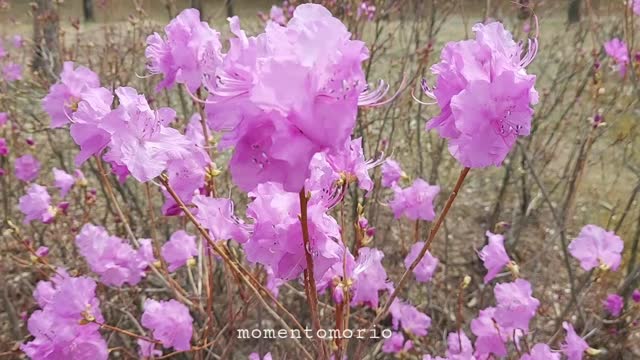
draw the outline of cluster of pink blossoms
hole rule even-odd
[[[249,38],[240,28],[238,18],[230,19],[231,29],[236,38],[230,39],[230,48],[217,72],[216,81],[207,81],[206,86],[210,94],[207,106],[208,123],[212,129],[224,132],[220,148],[234,147],[230,168],[235,184],[245,191],[252,191],[259,183],[274,182],[282,184],[285,191],[299,191],[310,174],[309,165],[314,155],[322,151],[340,151],[350,139],[355,122],[359,101],[367,87],[361,64],[369,55],[363,42],[350,39],[350,35],[345,26],[320,5],[305,4],[298,6],[285,27],[273,22],[268,23],[264,33]],[[287,83],[280,81],[285,76]]]
[[[60,75],[60,82],[53,85],[47,95],[42,101],[42,107],[51,116],[51,127],[54,128],[60,127],[68,123],[70,118],[77,109],[79,102],[83,100],[89,100],[91,96],[100,95],[93,92],[99,92],[106,97],[109,92],[105,88],[100,89],[100,81],[98,75],[89,69],[83,66],[74,69],[74,62],[66,61],[63,66],[63,70]]]
[[[171,88],[177,83],[186,85],[191,92],[196,91],[200,86],[203,78],[215,77],[216,69],[222,61],[221,50],[221,45],[218,32],[210,28],[206,22],[200,20],[200,12],[195,9],[187,9],[182,12],[165,27],[166,38],[155,32],[147,38],[147,46],[145,54],[149,62],[148,68],[152,73],[163,74],[164,78],[158,85],[157,89]]]
[[[37,184],[31,184],[27,190],[27,194],[23,195],[19,200],[18,208],[25,216],[24,222],[28,223],[34,220],[39,220],[45,224],[52,221],[56,214],[56,209],[51,206],[51,197],[45,187]]]
[[[622,239],[613,233],[595,225],[587,225],[582,228],[579,234],[569,245],[569,253],[579,261],[582,268],[587,271],[597,267],[601,267],[615,271],[618,269],[622,259],[622,252],[624,245]]]
[[[212,130],[225,132],[219,146],[223,149],[234,146],[230,169],[235,183],[243,190],[251,191],[260,183],[275,182],[282,184],[285,191],[299,191],[310,173],[309,164],[315,154],[324,151],[340,151],[347,145],[355,123],[358,104],[370,104],[376,100],[367,91],[367,86],[361,64],[369,55],[363,42],[352,40],[345,26],[322,6],[306,4],[297,7],[290,21],[285,25],[269,21],[264,32],[254,37],[247,37],[236,17],[230,19],[231,31],[237,37],[230,39],[229,51],[222,54],[217,32],[200,22],[198,11],[190,9],[184,11],[165,28],[166,40],[155,34],[148,39],[147,57],[150,71],[164,75],[161,87],[183,82],[192,92],[203,86],[209,93],[206,110],[208,124]],[[285,74],[288,81],[285,85],[281,80]]]
[[[151,239],[139,239],[140,247],[136,250],[122,239],[116,236],[110,236],[105,228],[86,223],[76,237],[76,243],[80,253],[86,260],[91,270],[100,276],[100,281],[106,285],[119,287],[125,284],[136,285],[145,275],[145,270],[154,260]]]
[[[25,182],[30,182],[38,178],[40,170],[40,163],[34,156],[30,154],[26,154],[16,159],[14,163],[14,173],[17,178]]]
[[[99,156],[106,149],[103,159],[111,165],[111,170],[123,181],[129,174],[141,182],[149,181],[166,171],[170,182],[178,194],[187,202],[204,186],[206,168],[211,162],[208,155],[203,149],[204,144],[195,138],[191,139],[170,126],[176,115],[175,111],[169,108],[152,109],[143,95],[137,93],[135,89],[128,87],[120,87],[115,90],[119,106],[112,110],[113,95],[108,89],[100,87],[98,76],[87,68],[79,67],[75,71],[73,63],[67,62],[62,73],[60,82],[52,86],[49,93],[43,101],[43,106],[51,117],[51,127],[59,127],[71,121],[70,131],[72,138],[80,147],[80,151],[76,158],[76,165],[79,166],[93,155]],[[16,162],[16,167],[20,164],[24,178],[32,178],[27,169],[36,167],[25,164]],[[164,208],[168,214],[175,205],[168,195]],[[61,174],[57,176],[63,181]]]
[[[537,50],[537,41],[533,40],[526,49],[514,41],[509,33],[499,21],[486,24],[477,24],[473,27],[476,39],[447,43],[441,54],[440,61],[432,67],[432,72],[437,76],[435,88],[432,90],[423,82],[423,88],[427,95],[435,99],[440,109],[440,114],[427,123],[427,129],[436,129],[441,137],[448,139],[450,152],[464,167],[477,168],[493,165],[500,166],[519,136],[527,136],[530,132],[533,113],[531,105],[538,102],[538,94],[534,88],[536,77],[526,73],[525,68],[535,57]]]
[[[164,301],[159,301],[147,299],[144,304],[144,310],[141,320],[141,324],[152,331],[153,338],[161,342],[164,347],[169,348],[173,347],[176,351],[185,351],[191,348],[190,341],[192,334],[193,320],[186,306],[174,300]],[[151,352],[148,348],[145,352]]]
[[[440,187],[436,185],[430,185],[425,181],[421,179],[416,179],[411,186],[403,189],[398,186],[393,186],[395,196],[389,204],[396,218],[405,217],[411,220],[423,220],[430,221],[435,218],[435,212],[433,206],[434,199],[440,191]]]
[[[391,187],[399,182],[403,178],[407,176],[405,172],[402,169],[399,163],[389,158],[388,157],[381,166],[381,174],[382,176],[381,185],[385,187]]]
[[[58,270],[57,274],[48,281],[40,281],[37,285],[33,295],[41,310],[35,311],[28,320],[28,329],[34,339],[21,345],[21,350],[32,359],[37,360],[89,359],[106,360],[108,356],[107,342],[100,336],[98,323],[105,322],[99,308],[100,303],[95,294],[96,284],[92,279],[85,277],[70,277],[65,270]]]

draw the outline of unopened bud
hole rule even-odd
[[[86,321],[88,323],[95,322],[96,318],[95,317],[91,312],[90,310],[91,310],[89,305],[87,305],[87,310],[86,310],[81,313],[83,317],[83,318],[81,321],[82,324],[82,320]]]
[[[470,285],[471,281],[471,277],[469,275],[465,275],[461,284],[462,289],[465,289]]]
[[[588,348],[586,351],[587,354],[591,356],[595,356],[598,355],[604,351],[600,349],[590,348]]]
[[[602,261],[598,267],[599,270],[603,271],[607,271],[611,268],[610,267],[608,264],[604,263],[603,264]]]
[[[514,261],[510,261],[507,266],[507,267],[511,273],[514,278],[518,278],[519,276],[519,266]]]

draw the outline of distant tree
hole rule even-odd
[[[35,53],[32,62],[32,67],[34,71],[38,71],[42,75],[50,78],[54,78],[58,72],[60,63],[59,48],[59,18],[56,7],[53,0],[37,0],[32,3],[33,25],[33,37]]]
[[[234,0],[225,0],[225,2],[227,13],[227,17],[232,17],[234,16],[233,5]]]
[[[83,12],[85,21],[89,22],[95,20],[94,15],[94,13],[93,0],[83,0]]]
[[[570,0],[570,2],[568,8],[568,22],[571,23],[575,23],[580,21],[581,17],[580,9],[581,7],[581,0]]]

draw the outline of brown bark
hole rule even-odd
[[[59,29],[59,17],[53,0],[38,0],[33,3],[32,10],[33,14],[34,44],[35,53],[32,62],[32,66],[33,70],[38,72],[45,77],[55,78],[59,71],[60,62]]]

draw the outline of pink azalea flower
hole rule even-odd
[[[241,30],[237,18],[230,19],[232,32],[237,36],[230,40],[231,46],[221,65],[215,82],[207,85],[210,95],[207,107],[208,121],[212,129],[224,132],[220,148],[235,147],[230,167],[234,182],[244,190],[250,191],[258,184],[270,181],[281,183],[286,191],[299,192],[309,174],[309,163],[315,153],[327,150],[339,151],[348,140],[354,127],[359,99],[367,87],[361,64],[368,57],[368,51],[361,41],[350,40],[351,35],[345,26],[324,7],[314,4],[299,5],[285,27],[272,22],[268,23],[264,33],[250,38]],[[288,83],[281,83],[284,75]]]
[[[543,343],[538,343],[533,346],[528,354],[524,354],[519,360],[561,360],[560,354],[553,352],[549,347],[549,346]]]
[[[494,293],[497,304],[494,317],[498,324],[505,329],[518,329],[527,334],[529,327],[529,323],[535,314],[540,304],[539,300],[532,296],[531,284],[527,281],[522,279],[517,279],[513,282],[509,283],[502,283],[495,286]]]
[[[270,352],[267,353],[263,356],[265,357],[260,357],[259,353],[258,353],[255,352],[250,354],[248,359],[251,360],[272,360],[272,356]]]
[[[7,63],[3,68],[3,75],[5,80],[10,83],[22,79],[22,67],[20,64],[16,63]]]
[[[162,355],[162,351],[155,349],[155,344],[138,338],[137,342],[139,349],[138,353],[141,358],[144,359],[148,359],[158,357]]]
[[[608,294],[606,298],[603,302],[603,306],[605,309],[611,316],[615,317],[619,317],[624,307],[624,299],[620,295],[616,294]]]
[[[494,320],[496,309],[491,307],[490,307],[480,311],[479,316],[471,321],[471,330],[474,335],[476,335],[475,347],[476,351],[476,357],[483,358],[490,354],[493,354],[498,357],[505,356],[507,355],[507,351],[505,343],[508,335],[503,331],[498,331],[500,327]]]
[[[344,254],[340,253],[341,259],[329,268],[318,282],[318,291],[323,292],[327,287],[331,286],[333,300],[337,303],[342,303],[344,299],[345,293],[344,283],[340,280],[344,278],[351,282],[351,288],[350,297],[352,306],[356,306],[365,305],[373,308],[377,308],[379,303],[379,295],[380,291],[393,291],[393,286],[389,281],[385,270],[381,262],[384,255],[380,250],[364,247],[359,249],[359,257],[355,259],[348,249],[346,255],[346,267],[347,273],[344,277]]]
[[[482,249],[478,254],[488,272],[483,279],[485,284],[494,279],[499,272],[510,262],[510,260],[504,248],[504,237],[499,234],[494,234],[488,231],[487,230],[486,235],[489,239],[489,243],[485,246]]]
[[[392,291],[393,287],[382,264],[384,253],[377,249],[365,247],[359,249],[358,255],[352,275],[353,280],[352,291],[353,291],[351,304],[352,306],[365,305],[375,309],[379,304],[379,295],[380,291]]]
[[[79,253],[84,257],[92,271],[100,275],[100,281],[106,285],[119,287],[127,283],[131,285],[136,285],[145,275],[145,269],[154,261],[152,248],[150,239],[139,239],[140,248],[136,250],[122,239],[115,236],[110,236],[104,228],[90,224],[85,224],[76,238],[76,244],[79,249]]]
[[[271,268],[267,266],[265,268],[267,276],[266,282],[266,286],[267,288],[275,298],[277,298],[279,294],[279,290],[281,285],[282,285],[287,281],[277,278]]]
[[[56,293],[56,286],[70,277],[66,270],[63,268],[57,268],[55,274],[51,275],[50,281],[39,281],[36,285],[36,287],[33,293],[33,296],[39,306],[42,308],[44,307],[52,301],[53,297]]]
[[[178,195],[184,202],[190,202],[195,194],[199,194],[201,189],[205,187],[205,178],[207,167],[210,163],[210,159],[207,153],[200,148],[196,146],[189,148],[193,155],[184,159],[175,159],[168,161],[167,166],[166,173],[169,178],[169,184]],[[163,206],[163,213],[168,216],[181,214],[181,212],[174,199],[167,193],[165,193],[166,202]]]
[[[439,261],[436,257],[432,256],[428,250],[425,255],[414,270],[414,272],[417,281],[422,282],[427,282],[431,281],[433,275],[438,265]],[[405,268],[409,269],[411,265],[415,260],[418,256],[425,244],[424,242],[416,242],[411,248],[409,252],[404,261]]]
[[[394,188],[395,195],[393,200],[389,204],[396,218],[404,216],[411,220],[416,220],[418,219],[430,221],[435,218],[435,212],[433,206],[433,201],[435,197],[440,192],[440,187],[436,185],[430,185],[425,181],[421,179],[416,179],[411,186],[404,189],[397,187]]]
[[[34,220],[39,220],[44,223],[48,223],[52,221],[56,213],[54,208],[50,206],[51,199],[46,188],[37,184],[33,184],[27,189],[27,194],[19,198],[19,209],[25,216],[24,223],[28,223]]]
[[[357,9],[357,13],[356,14],[357,18],[364,17],[369,21],[371,21],[374,19],[376,11],[376,6],[371,4],[367,1],[362,1],[358,7]]]
[[[17,34],[12,37],[12,43],[15,48],[20,48],[24,45],[23,44],[24,41],[21,35]]]
[[[92,94],[87,90],[92,89],[100,93],[100,97],[111,103],[108,99],[110,98],[110,92],[104,88],[100,88],[100,81],[98,75],[84,66],[80,66],[74,69],[75,63],[68,61],[63,64],[63,69],[60,75],[60,81],[50,87],[49,92],[42,101],[42,107],[51,118],[51,127],[54,128],[60,127],[68,123],[70,118],[78,108],[79,102],[83,100],[90,100]]]
[[[282,186],[275,183],[258,184],[258,187],[248,195],[254,199],[247,208],[247,216],[254,220],[253,231],[250,237],[243,245],[248,261],[271,267],[278,278],[290,280],[299,276],[306,267],[306,261],[301,226],[298,217],[300,210],[298,194],[283,191]],[[320,204],[311,204],[308,208],[308,225],[310,237],[312,241],[310,250],[314,259],[314,275],[319,280],[330,267],[341,259],[342,247],[337,241],[340,237],[340,230],[336,221],[325,213],[326,209]]]
[[[221,241],[232,239],[242,244],[247,241],[251,227],[235,216],[234,211],[234,205],[231,199],[213,198],[201,195],[197,195],[193,197],[193,204],[198,207],[195,217],[204,228],[208,229],[213,239]]]
[[[34,180],[38,177],[40,168],[40,162],[36,158],[29,154],[26,154],[16,159],[14,164],[15,168],[15,174],[16,178],[25,182],[30,182]]]
[[[176,114],[174,110],[169,108],[161,108],[157,110],[152,110],[143,95],[139,95],[135,89],[127,87],[120,87],[115,91],[121,104],[117,109],[104,116],[102,128],[110,134],[109,152],[105,155],[104,159],[117,165],[125,166],[132,176],[141,182],[149,181],[162,173],[167,167],[170,160],[181,160],[191,157],[194,152],[200,151],[185,137],[175,129],[167,126],[175,119]]]
[[[4,138],[0,138],[0,156],[7,156],[9,152],[9,147],[8,149],[6,141]]]
[[[196,91],[205,77],[214,77],[216,68],[222,62],[221,45],[218,32],[210,28],[207,22],[200,21],[200,12],[195,9],[185,9],[165,27],[166,38],[157,33],[149,36],[146,41],[147,45],[145,52],[148,62],[148,70],[154,74],[162,74],[164,78],[157,86],[156,90],[174,87],[175,83],[185,84],[192,93]]]
[[[168,270],[172,272],[186,264],[188,260],[198,255],[198,251],[196,245],[195,237],[182,230],[178,230],[172,234],[168,242],[163,245],[161,249],[161,255],[168,264]]]
[[[341,180],[341,175],[330,165],[324,152],[321,152],[314,155],[310,164],[310,175],[305,184],[305,189],[311,193],[311,202],[316,203],[322,203],[328,209],[332,208],[342,200],[342,191],[343,184]]]
[[[582,229],[577,238],[570,243],[568,248],[571,255],[580,261],[580,265],[584,270],[588,271],[601,265],[608,267],[614,271],[618,269],[621,261],[621,255],[624,245],[623,241],[611,231],[607,232],[606,230],[595,225],[585,225]]]
[[[41,309],[34,312],[28,320],[28,329],[34,339],[21,345],[20,349],[30,358],[40,360],[61,359],[87,359],[106,360],[108,356],[107,342],[99,334],[99,325],[95,323],[81,324],[81,320],[86,320],[90,317],[99,322],[104,321],[99,308],[100,303],[95,294],[96,286],[94,281],[86,277],[70,277],[64,270],[59,270],[57,274],[52,277],[51,281],[41,281],[37,284],[34,296]]]
[[[106,130],[102,128],[102,120],[111,110],[111,104],[113,101],[113,95],[107,90],[103,88],[93,88],[86,90],[83,94],[83,100],[78,103],[77,110],[73,114],[73,122],[70,128],[70,133],[73,139],[80,147],[80,152],[75,159],[75,163],[78,167],[92,156],[98,154],[106,147],[110,140],[110,135]]]
[[[604,44],[605,51],[609,57],[613,59],[618,66],[621,77],[626,74],[626,69],[629,62],[629,54],[628,49],[626,43],[618,38],[614,38]]]
[[[562,351],[568,360],[582,360],[584,353],[590,346],[578,335],[576,333],[572,325],[567,322],[563,322],[562,326],[568,332],[565,338],[565,342],[561,346]]]
[[[350,182],[357,180],[359,188],[368,191],[373,190],[373,183],[367,171],[381,163],[374,161],[367,161],[364,156],[362,146],[362,138],[347,141],[342,148],[338,151],[327,152],[326,159],[335,172],[342,175]]]
[[[448,334],[447,339],[448,348],[447,353],[447,360],[477,360],[473,354],[474,350],[470,340],[467,336],[463,331],[455,332],[455,331]]]
[[[383,344],[382,351],[385,353],[392,353],[397,354],[411,350],[413,347],[413,342],[410,340],[405,341],[403,334],[399,332],[394,332],[392,336],[385,340]]]
[[[398,330],[399,324],[405,332],[419,336],[426,336],[431,325],[431,318],[427,315],[421,312],[415,307],[398,299],[395,299],[390,308],[390,313],[392,316],[392,323],[394,330]]]
[[[185,132],[185,136],[190,140],[196,145],[203,148],[208,146],[208,141],[205,141],[203,131],[203,127],[200,114],[195,112],[191,117],[186,127]],[[210,136],[212,131],[208,129],[208,125],[204,124],[207,126],[207,129]]]
[[[400,179],[406,175],[402,170],[399,164],[395,161],[391,159],[387,158],[381,167],[382,180],[381,182],[382,186],[386,187],[390,187],[396,184]]]
[[[191,348],[190,342],[192,335],[192,327],[193,319],[190,314],[188,308],[175,300],[163,301],[158,301],[151,299],[147,299],[144,304],[144,310],[141,320],[141,324],[146,328],[151,330],[154,339],[160,341],[165,348],[173,348],[178,351],[185,351]]]
[[[285,26],[287,21],[282,8],[275,5],[272,5],[269,15],[270,20],[280,25]]]
[[[49,253],[49,248],[45,246],[41,246],[35,251],[35,255],[39,257],[46,257]]]
[[[436,129],[440,136],[449,140],[449,151],[464,167],[486,167],[492,165],[500,166],[514,144],[518,136],[526,136],[530,133],[533,111],[529,105],[537,103],[538,95],[534,88],[535,76],[527,74],[524,69],[533,59],[537,50],[537,40],[530,43],[525,56],[525,49],[514,41],[511,35],[501,23],[494,22],[487,24],[476,24],[473,28],[477,39],[448,43],[443,50],[439,63],[432,67],[432,71],[437,77],[435,90],[431,91],[425,83],[423,87],[427,94],[436,100],[441,110],[440,114],[427,123],[427,129]]]
[[[73,176],[69,174],[64,171],[57,168],[53,168],[54,180],[54,184],[60,191],[61,197],[65,197],[69,191],[74,185],[76,180]]]
[[[8,121],[9,117],[8,113],[4,112],[0,112],[0,127],[3,127]]]
[[[633,11],[636,15],[640,16],[640,0],[631,0],[630,5],[631,6],[632,6]]]

